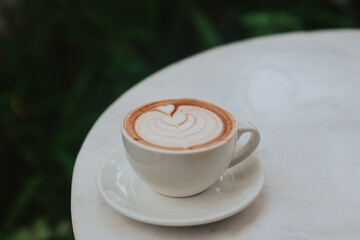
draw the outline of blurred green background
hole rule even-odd
[[[150,74],[173,62],[203,50],[227,43],[251,37],[291,31],[337,28],[349,28],[360,27],[359,6],[355,0],[299,1],[272,0],[214,1],[171,1],[149,0],[140,1],[46,0],[0,0],[0,109],[1,113],[0,122],[1,131],[0,174],[1,191],[0,196],[0,239],[20,240],[25,239],[73,239],[70,214],[70,200],[71,180],[74,163],[83,140],[93,124],[106,107],[130,87]]]

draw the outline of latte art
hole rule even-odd
[[[126,131],[133,139],[147,145],[155,147],[173,150],[192,149],[209,146],[227,140],[230,135],[234,132],[235,126],[235,121],[231,114],[223,109],[212,104],[200,100],[192,99],[170,99],[144,105],[130,112],[125,119],[124,124]]]
[[[179,106],[174,112],[175,106],[173,105],[168,105],[155,108],[152,110],[143,114],[136,120],[135,125],[136,131],[141,138],[156,145],[172,148],[188,148],[195,145],[199,145],[215,139],[221,134],[223,128],[223,124],[220,118],[212,112],[203,108],[192,106]]]

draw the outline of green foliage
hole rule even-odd
[[[0,137],[1,145],[0,178],[2,193],[0,199],[0,239],[72,239],[70,219],[70,198],[71,178],[76,155],[88,131],[105,108],[132,85],[162,67],[196,52],[230,42],[250,37],[289,31],[359,26],[358,6],[349,2],[313,1],[309,0],[290,2],[284,0],[258,1],[193,1],[135,0],[131,1],[57,0],[8,0],[0,2]]]
[[[245,28],[249,29],[249,33],[254,36],[269,34],[276,32],[294,31],[295,30],[302,29],[303,27],[301,19],[294,15],[290,14],[286,12],[265,12],[258,11],[254,12],[250,12],[245,14],[241,16],[239,20],[240,24],[243,24]]]
[[[9,240],[50,240],[48,239],[55,240],[61,240],[59,239],[68,240],[73,239],[70,223],[68,220],[63,220],[58,223],[53,227],[48,223],[46,219],[37,219],[28,227],[19,229],[11,235],[9,236]]]

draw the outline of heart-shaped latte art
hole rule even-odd
[[[135,124],[135,129],[138,135],[147,142],[157,145],[172,148],[182,148],[186,149],[196,145],[200,145],[215,140],[221,133],[223,129],[223,123],[219,117],[211,111],[200,107],[184,105],[176,107],[173,105],[167,105],[154,108],[153,110],[146,112],[137,118]]]

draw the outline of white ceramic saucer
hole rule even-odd
[[[217,221],[233,215],[239,212],[248,206],[256,199],[262,188],[264,180],[264,170],[262,165],[258,159],[254,154],[240,164],[226,171],[216,184],[205,191],[195,196],[184,198],[172,198],[161,195],[151,190],[142,180],[137,177],[128,163],[123,148],[121,147],[109,155],[104,164],[98,169],[97,176],[97,185],[100,193],[109,205],[124,215],[136,220],[157,225],[174,226],[183,226],[198,225]]]

